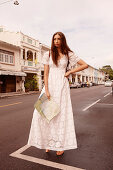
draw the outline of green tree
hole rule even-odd
[[[109,79],[112,80],[113,80],[113,70],[110,65],[107,65],[103,66],[100,70],[105,72],[107,74],[105,75],[109,75]]]

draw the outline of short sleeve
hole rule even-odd
[[[45,52],[42,58],[41,64],[42,63],[43,64],[49,65],[49,57],[50,59],[49,55],[49,51],[48,51],[46,52]]]
[[[76,56],[74,52],[69,52],[69,68],[74,67],[76,64],[80,59],[78,56]]]

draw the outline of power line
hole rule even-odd
[[[0,5],[2,5],[11,1],[12,1],[14,0],[11,0],[7,1],[0,3]]]

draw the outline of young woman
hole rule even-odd
[[[68,80],[68,76],[73,73],[80,71],[88,67],[88,66],[84,61],[80,59],[71,51],[66,42],[66,38],[62,32],[57,32],[53,35],[51,47],[51,51],[46,52],[42,59],[42,63],[44,64],[44,84],[45,84],[42,90],[40,95],[44,92],[45,92],[49,100],[51,95],[52,96],[57,104],[59,104],[60,108],[60,113],[50,121],[49,125],[45,119],[40,116],[36,109],[34,110],[32,122],[28,141],[28,145],[38,147],[36,148],[45,149],[47,153],[51,150],[55,150],[57,155],[62,155],[64,152],[64,150],[75,149],[77,148],[77,143],[74,124],[72,107],[70,95],[70,89]],[[77,62],[80,66],[78,68],[74,68]],[[67,66],[72,69],[67,71]]]

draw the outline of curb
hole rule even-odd
[[[31,91],[29,92],[24,92],[20,93],[22,92],[19,93],[15,92],[9,93],[5,93],[3,94],[4,93],[0,94],[0,99],[9,97],[18,96],[25,95],[36,94],[40,94],[40,91]]]

